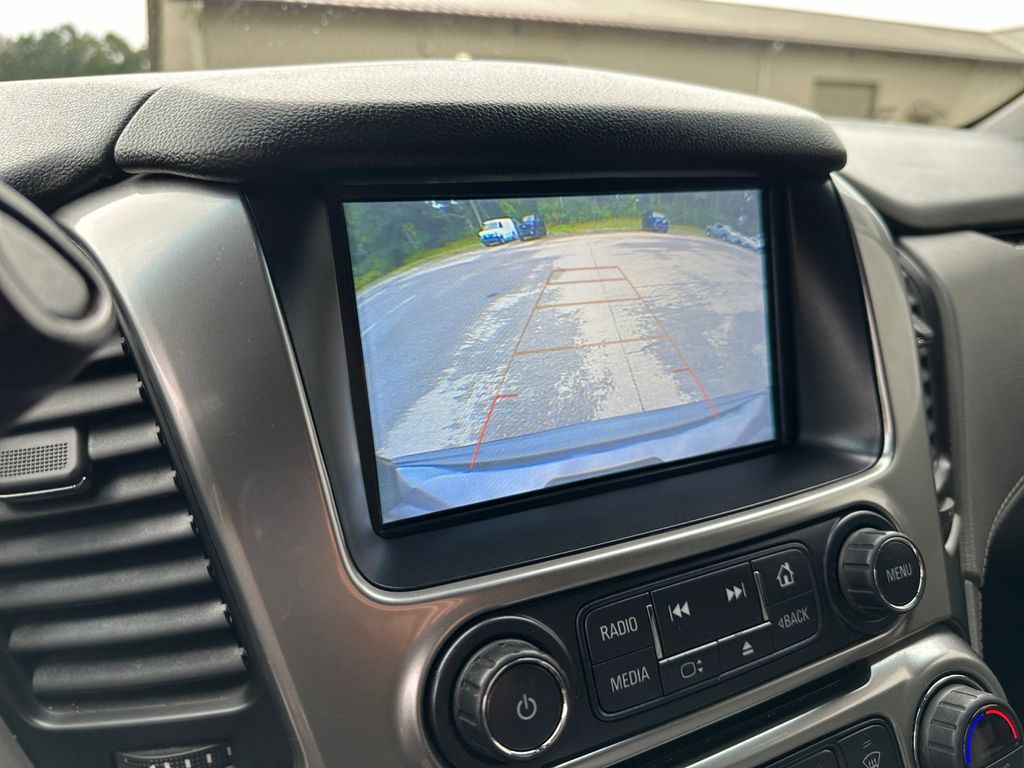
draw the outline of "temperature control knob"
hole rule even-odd
[[[482,755],[503,760],[533,758],[547,751],[560,736],[568,715],[569,700],[565,675],[554,659],[531,644],[521,640],[509,639],[490,643],[470,658],[463,668],[456,682],[454,702],[454,718],[460,735],[474,750]]]
[[[1024,763],[1024,749],[1021,745],[1020,725],[1015,714],[1008,705],[997,697],[968,684],[952,684],[942,687],[924,703],[918,728],[917,744],[921,768],[1016,768]]]
[[[871,528],[862,528],[850,534],[843,544],[839,557],[839,584],[843,594],[853,609],[865,616],[873,618],[911,611],[917,604],[923,591],[925,575],[923,561],[916,547],[906,536],[896,531],[884,531]]]

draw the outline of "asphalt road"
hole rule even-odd
[[[358,298],[363,348],[366,355],[374,433],[380,455],[390,458],[478,443],[482,434],[481,455],[489,441],[587,421],[703,400],[711,412],[716,397],[767,387],[770,381],[761,255],[705,237],[670,233],[620,232],[557,237],[480,249],[393,276],[362,291]]]

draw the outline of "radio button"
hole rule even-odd
[[[722,672],[717,644],[712,643],[659,663],[663,688],[666,695],[716,678]]]
[[[598,699],[603,710],[609,713],[621,711],[658,698],[662,695],[656,655],[653,648],[630,654],[596,666],[594,672]]]
[[[752,567],[760,573],[760,579],[766,604],[772,604],[809,590],[813,589],[810,564],[804,552],[796,549],[789,549],[782,552],[753,560]]]
[[[768,616],[772,629],[772,634],[776,650],[781,650],[801,642],[815,635],[819,627],[819,619],[817,603],[813,592],[808,592],[768,607]]]
[[[588,614],[585,621],[585,629],[592,663],[597,664],[628,653],[653,646],[654,642],[648,610],[649,597],[645,594],[596,609]]]
[[[723,671],[729,671],[751,663],[770,655],[774,652],[770,625],[764,624],[756,628],[719,641],[718,645]]]
[[[763,622],[758,594],[749,564],[741,564],[653,592],[652,599],[664,655],[672,656]]]

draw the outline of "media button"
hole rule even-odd
[[[592,663],[596,664],[638,650],[653,646],[654,642],[648,610],[649,596],[645,594],[632,598],[626,599],[590,612],[585,619],[585,629]]]
[[[604,711],[611,713],[623,710],[656,699],[662,695],[656,655],[652,648],[627,655],[593,667],[599,703]]]
[[[788,549],[782,552],[756,559],[752,563],[754,570],[760,572],[760,579],[766,604],[772,604],[809,590],[813,589],[810,564],[805,553],[797,549]]]
[[[766,623],[756,628],[719,641],[718,645],[723,671],[729,671],[754,662],[768,656],[774,652],[770,625]]]
[[[772,634],[775,648],[779,650],[792,646],[815,635],[819,627],[819,618],[817,604],[813,591],[805,593],[768,607],[768,616],[772,629]]]
[[[652,592],[652,599],[664,655],[671,656],[763,622],[758,594],[749,564],[741,564]]]
[[[662,684],[665,694],[669,694],[716,678],[721,672],[718,649],[714,642],[675,657],[661,661],[659,665],[660,669]]]

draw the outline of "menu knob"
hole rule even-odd
[[[839,584],[844,596],[854,610],[869,618],[909,612],[917,605],[923,592],[925,577],[923,561],[915,545],[904,535],[896,531],[884,531],[871,528],[862,528],[851,533],[843,544],[839,558]]]

